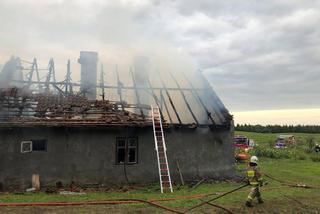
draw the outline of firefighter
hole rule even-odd
[[[247,180],[248,182],[251,186],[251,190],[247,198],[247,200],[245,204],[248,207],[253,207],[252,202],[255,197],[257,197],[258,203],[263,203],[260,192],[259,187],[263,185],[262,180],[261,174],[258,168],[258,159],[256,156],[252,156],[250,159],[250,160],[247,171]]]

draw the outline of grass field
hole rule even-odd
[[[311,189],[297,188],[285,186],[276,181],[266,178],[269,184],[261,188],[265,204],[255,204],[254,208],[245,208],[244,203],[249,190],[249,186],[232,194],[219,199],[213,203],[223,206],[231,210],[235,213],[320,213],[320,162],[313,161],[309,158],[302,160],[291,158],[272,159],[270,158],[260,158],[260,165],[262,172],[281,180],[296,184],[301,183],[317,187]],[[148,187],[134,188],[124,192],[120,191],[104,192],[90,192],[84,195],[69,195],[69,196],[54,194],[37,193],[13,194],[4,194],[0,195],[0,202],[41,202],[64,201],[84,201],[101,200],[125,198],[136,198],[150,200],[157,200],[167,198],[175,198],[178,200],[164,201],[157,201],[157,203],[182,211],[201,202],[200,197],[204,199],[209,199],[237,187],[243,185],[240,183],[220,182],[222,183],[203,184],[194,189],[184,187],[179,189],[175,188],[174,193],[159,194],[159,190],[157,184]],[[132,204],[128,205],[81,206],[73,207],[4,207],[0,208],[0,213],[152,213],[163,213],[166,211],[144,204]],[[258,144],[267,146],[269,141],[275,139],[276,134],[268,134],[246,133],[241,133],[255,140]],[[192,213],[225,213],[215,208],[207,205],[192,211]],[[244,164],[240,164],[236,165],[238,175],[243,175]],[[311,135],[305,134],[294,134],[303,141]],[[182,199],[186,196],[193,196],[198,198],[190,199]],[[316,134],[312,136],[320,141],[320,134]],[[216,194],[209,197],[205,197],[206,194],[212,194]]]
[[[244,135],[251,139],[254,139],[256,142],[265,145],[270,143],[268,142],[272,142],[274,143],[279,133],[261,133],[249,132],[237,131],[236,130],[235,135]],[[305,139],[312,138],[319,143],[320,143],[320,134],[316,134],[300,133],[280,133],[283,134],[293,134],[298,142],[303,142],[307,140]]]

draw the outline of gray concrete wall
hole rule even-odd
[[[57,180],[67,184],[73,181],[83,183],[118,184],[125,183],[124,166],[116,164],[116,137],[138,137],[138,164],[126,165],[127,176],[130,182],[135,183],[158,182],[158,172],[152,127],[146,128],[118,128],[114,129],[100,128],[52,128],[16,128],[0,130],[0,181],[6,189],[31,187],[31,177],[33,173],[39,173],[41,185],[54,185]],[[165,136],[167,144],[167,153],[173,182],[179,183],[179,178],[176,169],[176,158],[179,162],[184,178],[189,180],[196,176],[207,177],[232,177],[234,172],[233,145],[233,131],[211,131],[207,128],[188,129],[180,128],[173,128],[165,131]],[[47,139],[47,152],[20,153],[21,141],[34,139]]]

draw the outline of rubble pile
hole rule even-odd
[[[106,100],[89,100],[83,96],[75,94],[68,94],[36,93],[18,88],[9,88],[5,89],[0,89],[0,124],[5,125],[22,124],[26,125],[31,124],[35,125],[39,124],[56,125],[68,124],[73,125],[140,125],[151,125],[151,119],[147,117],[125,110],[127,108],[137,108],[137,106],[129,104],[125,102],[118,102]],[[147,106],[142,107],[147,108]]]

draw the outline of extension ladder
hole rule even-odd
[[[155,149],[157,153],[157,157],[159,172],[160,185],[161,189],[161,193],[163,193],[165,189],[170,190],[170,192],[173,192],[172,185],[169,168],[166,152],[166,147],[163,130],[161,116],[160,112],[158,107],[151,107],[153,126],[154,137],[155,145]]]

